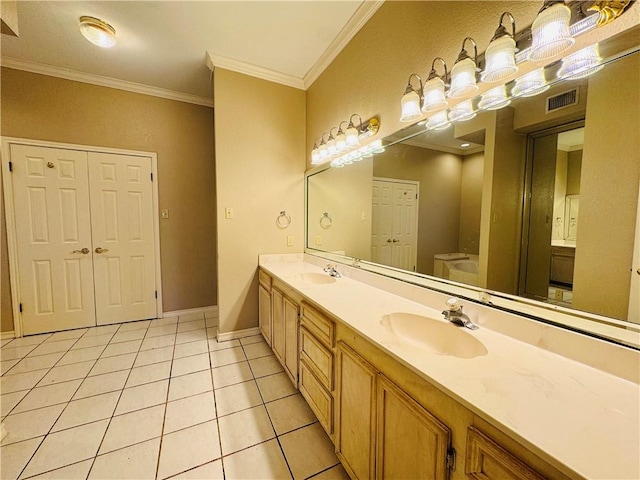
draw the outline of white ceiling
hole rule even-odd
[[[30,62],[103,77],[107,77],[201,97],[212,97],[210,71],[206,66],[207,52],[212,56],[214,65],[247,72],[303,88],[312,82],[379,6],[382,1],[345,0],[335,1],[247,1],[18,1],[19,38],[3,35],[0,49],[4,65],[27,69]],[[110,49],[103,49],[90,44],[78,32],[78,18],[83,15],[95,16],[111,24],[116,29],[118,44]]]

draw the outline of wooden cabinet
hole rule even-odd
[[[273,287],[271,292],[272,330],[271,346],[274,353],[284,368],[294,385],[298,387],[298,346],[299,310],[298,304],[289,298],[277,288]]]
[[[544,478],[483,433],[473,427],[469,427],[467,436],[465,472],[469,478],[476,480],[541,480]]]
[[[567,247],[553,246],[551,249],[550,272],[550,282],[570,286],[573,284],[573,278],[575,258],[575,248]]]
[[[272,328],[271,294],[270,290],[267,290],[261,283],[259,286],[259,328],[265,340],[269,346],[271,346]]]
[[[447,480],[449,471],[447,457],[451,440],[451,431],[441,422],[343,342],[339,342],[337,351],[336,442],[337,455],[352,478],[362,479],[375,478],[379,479],[410,478]]]

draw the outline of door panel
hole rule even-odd
[[[95,325],[92,255],[79,253],[84,247],[88,253],[91,245],[87,152],[13,144],[11,148],[12,171],[18,250],[18,265],[24,335]]]
[[[155,259],[153,231],[153,212],[151,170],[151,158],[143,157],[97,153],[89,153],[89,175],[90,185],[96,308],[97,324],[104,324],[156,317],[155,284]]]

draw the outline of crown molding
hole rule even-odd
[[[5,67],[75,81],[142,94],[193,104],[209,107],[213,107],[213,99],[184,93],[123,80],[91,74],[35,62],[2,56],[0,59],[0,66]]]
[[[356,11],[343,28],[338,35],[304,77],[304,88],[308,89],[313,83],[333,61],[352,39],[383,4],[385,0],[365,0]]]
[[[303,79],[255,65],[207,52],[206,64],[212,71],[217,67],[270,81],[303,90],[305,89]]]

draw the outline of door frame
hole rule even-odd
[[[383,177],[378,177],[374,176],[372,179],[372,188],[374,181],[378,181],[390,183],[394,183],[414,185],[416,188],[417,199],[416,197],[416,206],[413,220],[415,228],[415,241],[412,247],[412,258],[415,267],[413,271],[417,271],[417,256],[419,232],[418,233],[419,219],[419,202],[421,198],[420,191],[420,181]]]
[[[157,170],[157,154],[153,152],[138,151],[96,146],[73,144],[3,136],[1,140],[1,165],[4,172],[2,176],[4,193],[4,204],[6,224],[10,282],[15,338],[21,337],[23,332],[22,317],[19,307],[21,297],[18,266],[18,247],[12,177],[9,172],[10,148],[12,144],[100,153],[119,154],[133,156],[146,157],[151,159],[151,171],[153,176],[152,189],[154,246],[155,268],[155,281],[157,294],[156,303],[157,318],[162,318],[163,314],[162,305],[162,292],[159,223],[158,179]]]

